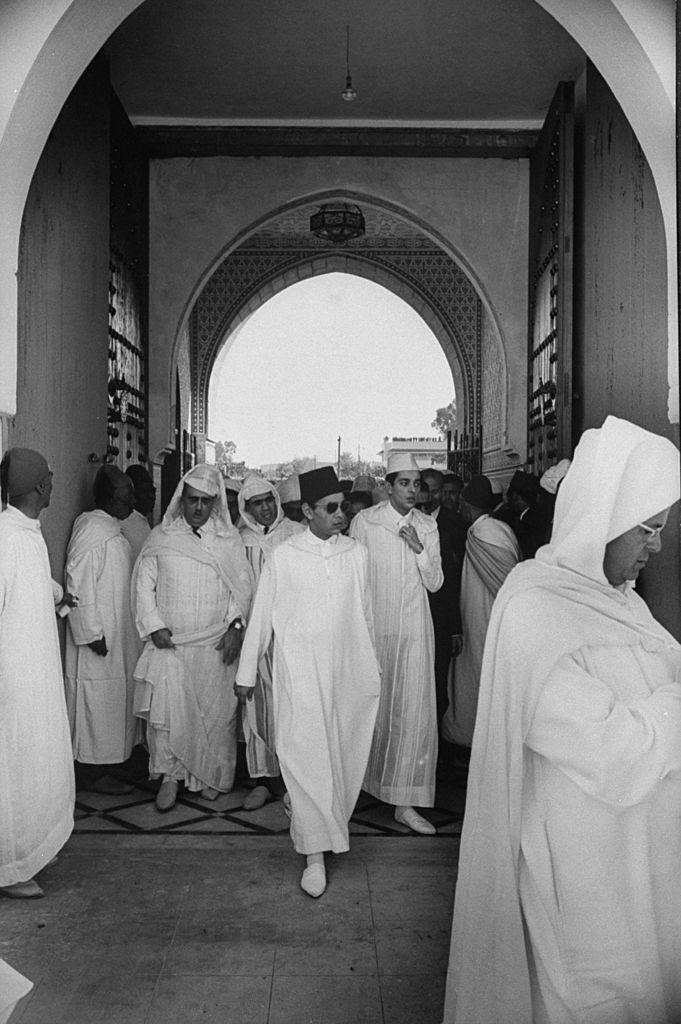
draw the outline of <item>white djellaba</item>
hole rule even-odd
[[[444,1016],[445,1024],[564,1024],[676,1024],[681,1008],[681,646],[653,617],[631,582],[661,542],[653,526],[663,526],[667,510],[679,498],[679,453],[672,443],[623,420],[608,416],[602,428],[585,431],[558,494],[551,542],[510,573],[493,607],[485,647],[462,838]],[[628,573],[605,573],[613,543],[632,560]]]

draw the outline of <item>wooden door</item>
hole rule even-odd
[[[529,289],[528,304],[528,468],[539,475],[562,458],[572,455],[572,272],[574,225],[574,84],[564,81],[557,89],[530,161]]]

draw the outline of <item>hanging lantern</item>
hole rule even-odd
[[[359,207],[353,204],[341,203],[324,204],[310,217],[310,231],[317,237],[334,244],[341,244],[365,234],[365,222],[364,217]]]

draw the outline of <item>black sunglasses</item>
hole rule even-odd
[[[321,506],[326,513],[330,515],[334,514],[339,508],[343,513],[347,512],[350,504],[348,500],[344,500],[341,502],[328,502],[325,506]],[[318,503],[316,503],[315,507],[319,507]]]

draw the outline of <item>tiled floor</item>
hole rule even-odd
[[[273,836],[288,834],[288,823],[281,801],[273,801],[257,811],[245,812],[241,807],[248,790],[239,784],[234,791],[213,801],[204,800],[200,795],[181,790],[175,808],[161,815],[155,808],[154,799],[157,784],[139,780],[134,792],[125,796],[109,796],[81,790],[77,794],[75,831],[79,833],[105,832],[132,833],[176,833],[196,835],[225,835],[244,834]],[[440,835],[459,836],[465,798],[464,773],[449,772],[437,791],[436,808],[423,812],[436,826]],[[410,835],[409,830],[394,822],[393,809],[363,792],[351,822],[351,835],[393,836]]]
[[[328,889],[318,901],[310,900],[298,887],[303,860],[292,851],[280,802],[249,814],[232,809],[229,796],[215,803],[185,799],[172,814],[161,816],[153,809],[153,793],[144,789],[125,799],[79,793],[78,828],[57,861],[40,876],[47,895],[41,901],[3,901],[0,905],[0,956],[34,981],[34,990],[15,1011],[11,1024],[299,1024],[440,1024],[465,776],[453,770],[438,793],[438,810],[428,814],[441,827],[437,837],[417,837],[391,822],[389,809],[364,796],[353,819],[350,854],[327,858]]]

